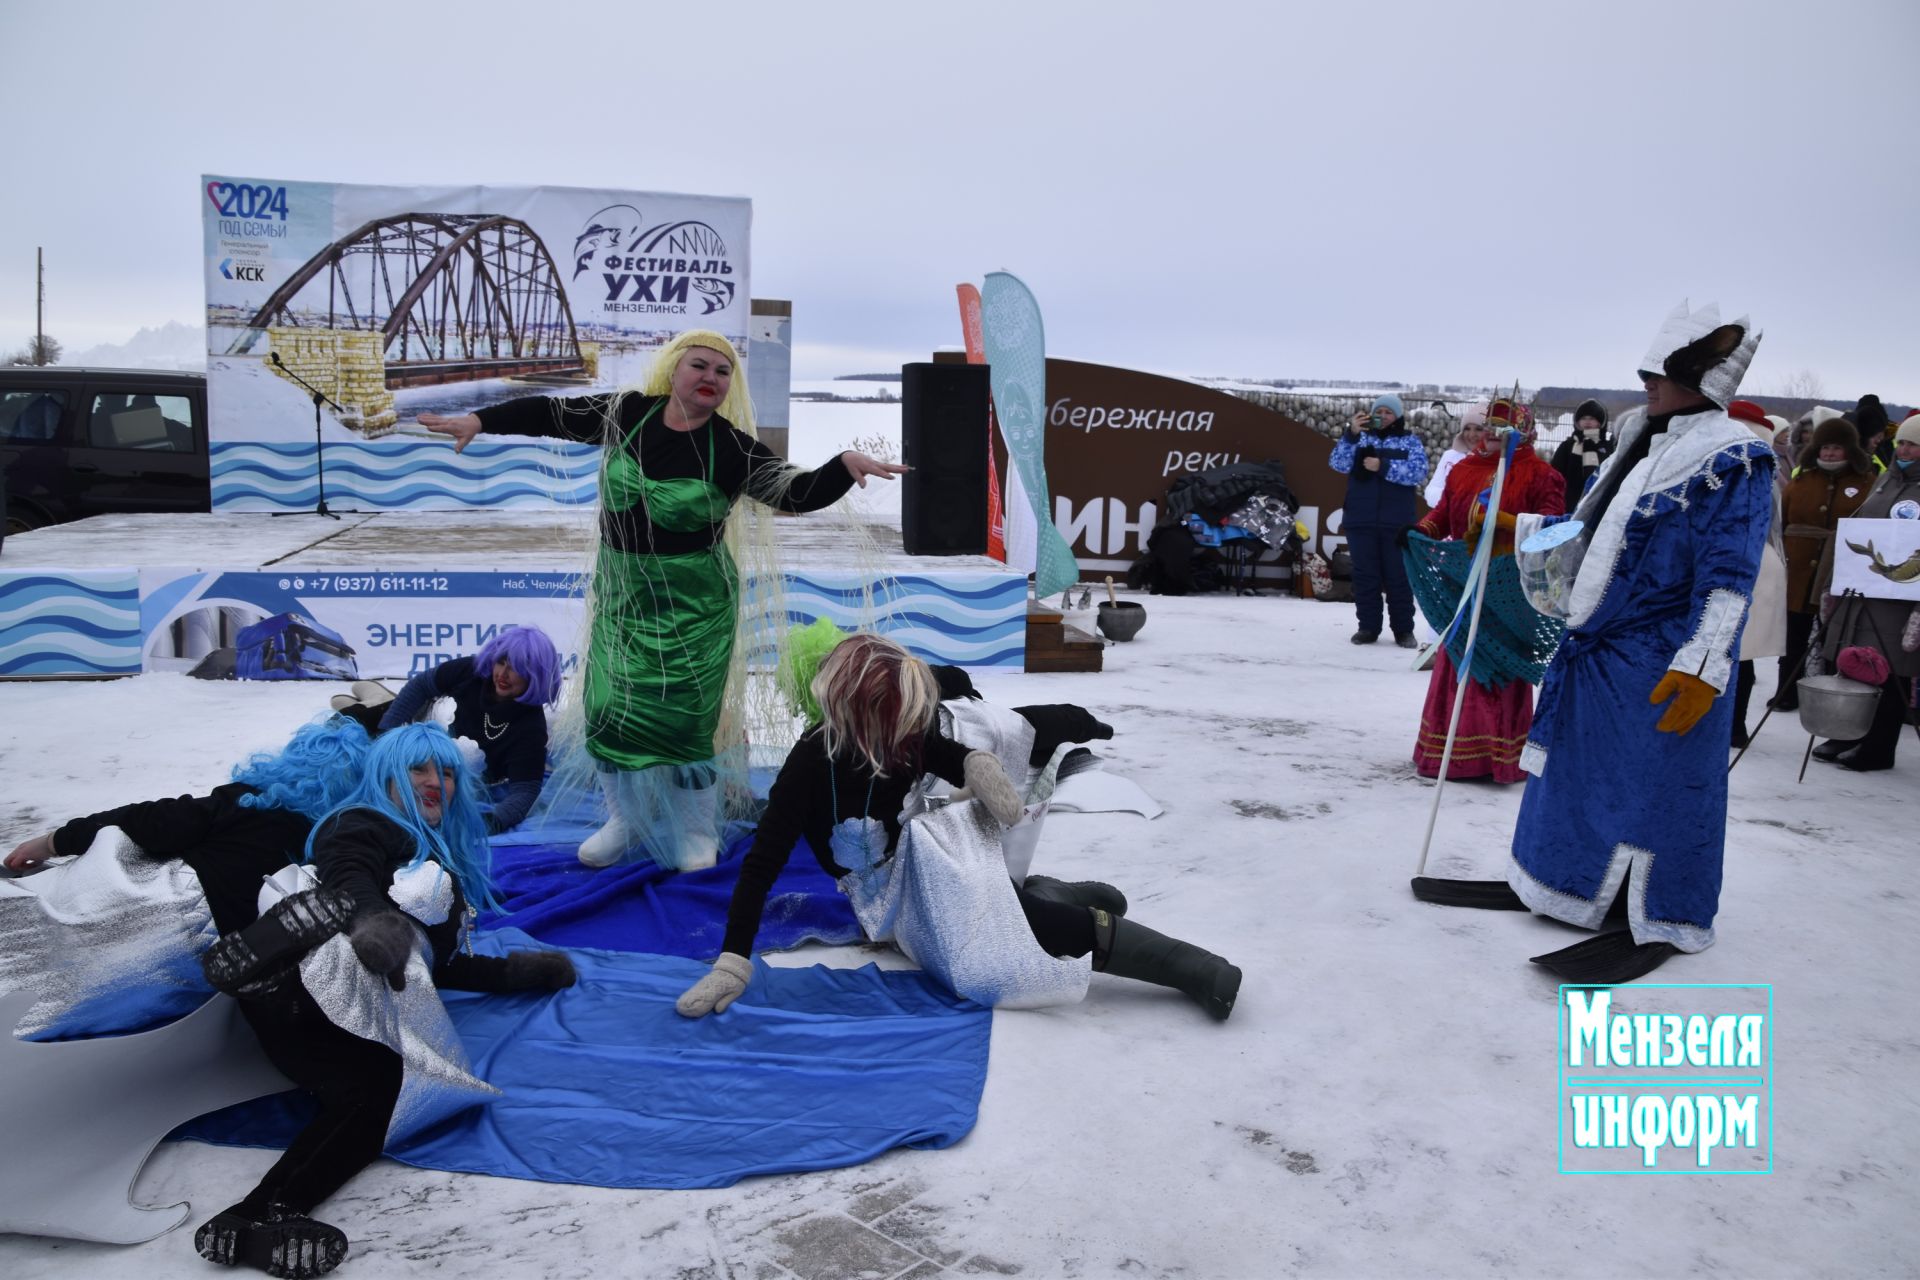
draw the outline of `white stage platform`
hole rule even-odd
[[[197,668],[230,649],[244,679],[396,677],[474,649],[499,626],[540,624],[565,650],[579,638],[582,607],[579,578],[595,543],[593,515],[581,509],[524,510],[348,513],[340,519],[243,513],[104,516],[9,537],[0,551],[0,678],[102,676]],[[1026,578],[985,557],[913,557],[903,552],[897,523],[864,523],[880,557],[862,564],[847,549],[860,540],[841,512],[778,521],[785,607],[796,625],[826,616],[845,628],[869,625],[931,660],[978,668],[1022,668],[1025,648]]]

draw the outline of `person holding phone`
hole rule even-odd
[[[1354,644],[1374,644],[1382,630],[1382,595],[1396,643],[1403,648],[1415,649],[1413,594],[1396,540],[1400,530],[1413,524],[1430,465],[1422,441],[1407,429],[1400,397],[1389,392],[1378,397],[1367,412],[1355,414],[1334,447],[1328,463],[1334,471],[1350,476],[1340,527],[1350,551],[1358,629],[1351,638]]]

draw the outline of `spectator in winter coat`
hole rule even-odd
[[[1781,656],[1786,646],[1786,573],[1781,533],[1779,489],[1776,485],[1767,545],[1763,551],[1748,616],[1742,631],[1739,648],[1731,745],[1737,749],[1748,745],[1747,716],[1751,693],[1756,680],[1755,659]],[[1764,415],[1757,404],[1748,400],[1734,400],[1728,407],[1728,417],[1746,423],[1760,438],[1773,441],[1778,434],[1774,420]]]
[[[1857,771],[1876,771],[1893,768],[1897,745],[1905,729],[1906,709],[1913,704],[1915,678],[1920,678],[1920,606],[1904,600],[1852,597],[1836,602],[1823,640],[1823,652],[1833,662],[1846,647],[1867,647],[1880,653],[1889,668],[1867,737],[1853,742],[1831,741],[1814,750],[1815,756]],[[1852,515],[1865,519],[1901,518],[1904,512],[1920,513],[1920,415],[1908,417],[1895,435],[1894,460]],[[1819,588],[1830,588],[1833,551],[1831,547],[1821,567]]]
[[[1785,711],[1798,707],[1797,685],[1819,604],[1817,570],[1831,543],[1838,520],[1851,516],[1865,501],[1876,477],[1872,461],[1862,448],[1853,424],[1835,413],[1820,423],[1801,455],[1794,476],[1782,494],[1781,519],[1787,570],[1787,644],[1780,662],[1779,686],[1774,705]]]
[[[1860,397],[1851,415],[1865,450],[1879,465],[1882,471],[1893,464],[1895,451],[1889,418],[1878,395],[1868,394]]]
[[[1457,463],[1477,452],[1486,430],[1489,402],[1483,399],[1470,407],[1463,416],[1461,426],[1448,450],[1444,452],[1424,490],[1425,501],[1430,508],[1439,505],[1442,499],[1448,474]]]
[[[1331,452],[1330,467],[1350,477],[1340,527],[1350,549],[1358,629],[1351,639],[1354,644],[1374,644],[1382,630],[1382,593],[1395,640],[1402,648],[1415,648],[1413,595],[1396,539],[1400,530],[1412,525],[1429,468],[1424,446],[1406,427],[1400,397],[1390,393],[1376,399],[1370,411],[1356,415]]]
[[[1572,510],[1584,494],[1591,478],[1613,450],[1613,438],[1609,430],[1608,412],[1597,400],[1588,399],[1574,413],[1574,432],[1556,448],[1551,465],[1563,476],[1566,510]]]

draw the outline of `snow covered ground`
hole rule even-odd
[[[1920,1238],[1912,1208],[1920,1135],[1915,1079],[1920,920],[1913,820],[1920,749],[1907,741],[1895,772],[1859,776],[1817,764],[1795,785],[1804,737],[1776,716],[1734,774],[1720,945],[1661,970],[1665,982],[1773,982],[1777,1028],[1775,1173],[1756,1177],[1567,1177],[1556,1172],[1556,987],[1527,957],[1574,940],[1565,928],[1527,915],[1451,911],[1414,902],[1407,887],[1431,795],[1407,761],[1426,681],[1397,649],[1349,646],[1350,608],[1286,598],[1151,599],[1139,641],[1109,649],[1103,675],[985,675],[985,696],[1009,704],[1075,700],[1117,727],[1101,754],[1166,805],[1165,817],[1054,814],[1035,866],[1061,876],[1106,878],[1127,890],[1138,921],[1224,953],[1247,973],[1234,1018],[1218,1026],[1178,995],[1099,976],[1079,1007],[995,1014],[991,1067],[976,1131],[952,1150],[895,1152],[862,1168],[756,1180],[719,1192],[622,1192],[422,1172],[383,1162],[360,1175],[324,1210],[355,1242],[342,1276],[925,1277],[953,1273],[1086,1277],[1804,1275],[1913,1274]],[[323,704],[323,687],[216,684],[155,674],[111,683],[0,683],[0,848],[82,811],[215,785],[248,749],[270,746]],[[184,1230],[132,1249],[0,1236],[0,1275],[28,1277],[208,1277]],[[160,1149],[138,1187],[144,1204],[192,1200],[197,1220],[237,1199],[271,1161],[270,1154],[181,1144]],[[1439,875],[1498,875],[1519,792],[1459,784],[1448,789],[1435,847]],[[24,1106],[59,1081],[7,1081],[8,1106]],[[786,963],[861,963],[858,952],[790,955]]]

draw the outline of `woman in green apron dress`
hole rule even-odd
[[[639,845],[661,864],[684,869],[713,865],[720,836],[719,774],[739,744],[716,743],[735,655],[740,576],[724,537],[729,512],[742,495],[784,512],[810,512],[826,507],[872,475],[888,480],[905,469],[850,450],[812,472],[790,466],[754,438],[751,405],[733,345],[716,332],[683,332],[663,350],[640,390],[576,398],[532,396],[457,416],[422,414],[420,424],[465,446],[479,432],[551,437],[602,446],[600,540],[592,585],[584,690],[585,740],[609,803],[610,821],[579,848],[583,863],[608,866]]]

